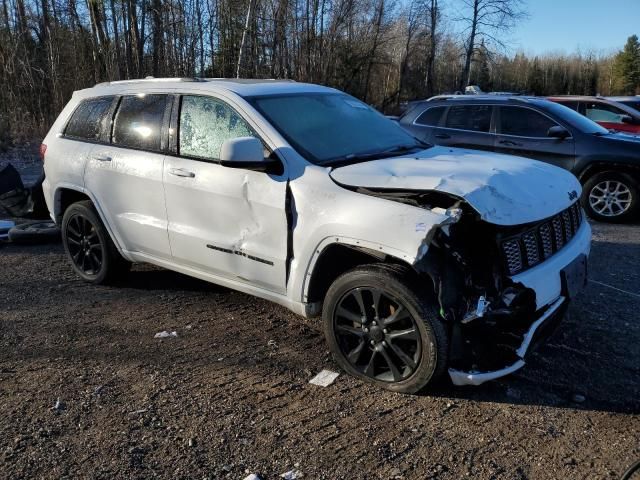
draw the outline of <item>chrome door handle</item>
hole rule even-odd
[[[193,178],[195,177],[195,173],[181,168],[170,168],[169,171],[170,174],[176,176],[182,177]]]
[[[104,155],[96,155],[92,158],[98,161],[104,162],[108,162],[112,161],[112,158],[110,156]]]

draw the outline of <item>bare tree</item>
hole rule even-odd
[[[429,51],[426,62],[426,92],[429,97],[433,95],[435,90],[434,85],[434,67],[436,59],[436,54],[438,34],[438,27],[441,15],[438,0],[427,0],[427,12],[429,20]]]
[[[527,16],[523,8],[523,0],[460,0],[463,6],[463,12],[457,20],[465,25],[464,30],[467,35],[465,46],[464,68],[459,87],[461,91],[470,82],[471,63],[478,44],[483,41],[487,44],[493,44],[497,47],[505,47],[501,36],[510,31],[518,21]]]

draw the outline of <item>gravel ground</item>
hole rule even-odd
[[[479,387],[459,388],[443,385],[421,395],[405,396],[382,391],[343,374],[326,389],[307,383],[321,368],[335,369],[315,320],[304,320],[271,303],[155,267],[138,265],[120,285],[108,287],[86,285],[73,274],[59,245],[0,247],[0,478],[180,478],[241,479],[254,472],[269,480],[296,468],[309,479],[588,479],[617,478],[640,454],[640,225],[617,226],[595,225],[590,272],[593,281],[571,307],[559,329],[518,374]],[[178,338],[153,339],[161,330],[176,331]]]

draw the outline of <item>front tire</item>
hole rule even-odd
[[[407,268],[389,268],[384,265],[368,265],[351,270],[337,278],[331,286],[324,300],[323,317],[325,336],[336,362],[349,374],[395,392],[415,393],[436,380],[443,374],[447,364],[448,340],[444,326],[438,316],[435,301],[427,301],[428,294],[416,286]]]
[[[583,207],[588,215],[595,220],[610,223],[621,223],[629,221],[637,212],[640,200],[640,194],[637,183],[629,174],[616,172],[601,172],[588,179],[583,188],[583,193],[581,201]]]
[[[74,271],[87,282],[97,284],[104,284],[112,282],[128,271],[131,264],[120,255],[111,238],[90,201],[83,201],[73,204],[65,211],[61,227],[63,244]]]

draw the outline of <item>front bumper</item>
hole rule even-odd
[[[591,227],[585,220],[573,239],[560,251],[543,263],[511,278],[514,283],[521,284],[535,292],[536,296],[536,308],[539,313],[526,332],[523,333],[521,345],[514,351],[516,360],[499,369],[488,371],[464,371],[453,368],[449,369],[450,378],[455,385],[479,385],[483,383],[512,373],[523,367],[527,356],[539,342],[550,335],[563,317],[571,296],[584,285],[567,285],[567,271],[576,269],[571,267],[582,258],[584,263],[590,252],[591,238]],[[586,271],[581,281],[586,281]]]
[[[511,374],[524,366],[527,354],[534,349],[539,342],[551,334],[562,318],[566,310],[568,303],[568,299],[561,295],[555,302],[551,304],[531,326],[524,336],[522,343],[516,352],[519,359],[512,364],[501,369],[489,372],[466,372],[450,368],[449,374],[453,384],[458,386],[465,385],[479,385],[487,381],[496,379]]]

